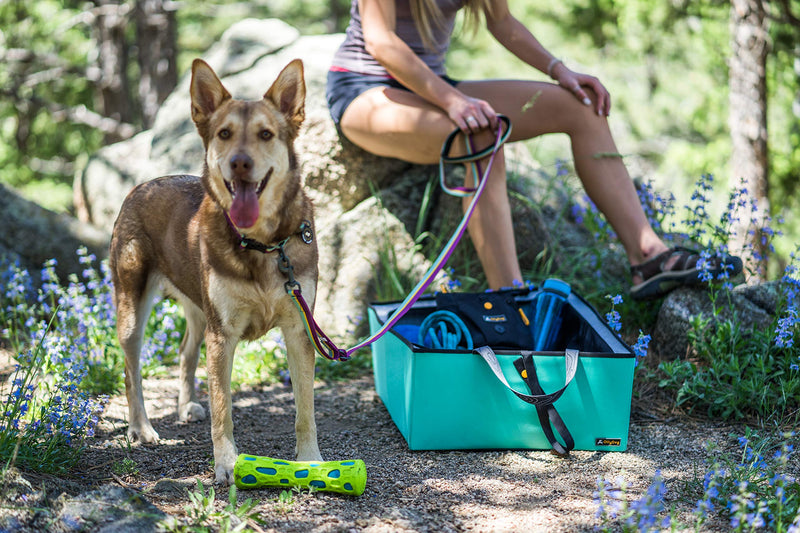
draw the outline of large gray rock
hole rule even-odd
[[[714,328],[722,322],[730,320],[735,322],[742,331],[762,330],[771,326],[777,309],[780,293],[776,281],[757,285],[742,285],[734,288],[730,293],[719,293],[722,300],[715,306],[707,290],[684,288],[675,290],[665,298],[659,311],[656,327],[653,333],[653,351],[659,360],[669,360],[686,357],[690,349],[688,336],[692,328],[692,322],[698,318],[709,321],[707,327]]]
[[[73,496],[63,493],[55,499],[43,490],[35,489],[21,473],[12,467],[6,471],[0,498],[0,504],[3,510],[0,514],[0,533],[27,533],[45,531],[72,533],[150,533],[164,530],[160,523],[174,520],[136,492],[116,485],[107,485]]]
[[[102,227],[110,233],[123,199],[134,185],[146,180],[145,176],[155,177],[163,173],[151,158],[151,147],[153,143],[153,130],[147,130],[126,141],[104,147],[92,156],[90,163],[83,173],[79,174],[73,185],[74,204],[76,213],[80,220]]]
[[[303,60],[307,87],[306,119],[296,145],[307,186],[328,194],[348,210],[371,194],[371,183],[379,189],[413,166],[402,161],[374,156],[340,139],[328,112],[324,96],[327,71],[334,51],[342,39],[343,35],[326,35],[301,38],[296,30],[279,21],[249,19],[233,25],[214,47],[203,56],[215,70],[229,91],[237,98],[260,99],[283,68],[295,57]],[[190,117],[189,76],[187,72],[159,111],[152,130],[140,134],[133,139],[100,150],[76,179],[75,187],[80,217],[102,227],[111,228],[125,194],[135,185],[160,175],[186,173],[200,174],[203,162],[203,148]]]
[[[383,260],[396,250],[393,268],[419,280],[428,266],[424,258],[416,251],[413,243],[402,222],[390,212],[382,208],[377,199],[369,198],[348,211],[324,193],[311,190],[311,196],[317,205],[325,205],[324,209],[317,208],[316,222],[320,255],[319,264],[320,274],[318,283],[315,316],[327,333],[347,344],[366,332],[365,304],[376,297],[376,285],[386,273],[382,268]]]
[[[159,524],[167,518],[166,514],[139,494],[129,489],[113,485],[109,485],[71,498],[62,498],[54,526],[56,530],[72,533],[145,533],[163,531]]]
[[[83,270],[75,251],[80,247],[85,247],[92,253],[100,257],[105,256],[109,236],[107,232],[81,222],[67,215],[54,213],[22,197],[0,183],[0,230],[0,258],[13,262],[18,261],[21,267],[31,272],[38,272],[46,260],[57,258],[56,272],[61,279],[66,279],[68,275]]]

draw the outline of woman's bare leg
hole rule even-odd
[[[570,136],[576,171],[588,195],[608,220],[625,248],[630,264],[635,265],[667,249],[648,222],[643,210],[637,193],[611,135],[606,118],[596,114],[593,107],[583,105],[569,92],[554,84],[522,81],[492,81],[461,82],[457,87],[469,96],[483,99],[490,103],[496,112],[507,115],[513,124],[511,140],[527,139],[547,133],[565,133]]]
[[[391,88],[374,88],[362,94],[349,105],[342,118],[340,125],[345,136],[354,143],[375,154],[422,164],[432,164],[438,162],[441,145],[455,126],[443,112],[413,93]],[[500,151],[495,158],[484,192],[468,226],[469,231],[490,288],[511,287],[515,281],[521,281],[522,277],[517,257],[511,214],[506,185],[504,153]],[[487,131],[476,134],[475,140],[481,147],[494,141],[494,133]],[[461,146],[457,141],[453,148],[458,151]],[[473,180],[468,171],[468,184]]]
[[[468,225],[468,229],[487,278],[487,282],[490,288],[495,289],[513,286],[523,281],[516,248],[512,217],[506,183],[506,173],[504,153],[502,149],[495,156],[485,189]],[[474,186],[473,170],[468,166],[466,186]],[[494,135],[483,137],[481,146],[489,146],[494,140]],[[467,196],[462,203],[462,208],[466,210],[472,198]],[[483,168],[487,160],[482,160]]]
[[[509,117],[513,125],[510,141],[528,139],[547,133],[565,133],[570,136],[576,170],[588,195],[606,217],[621,240],[631,265],[636,265],[667,249],[647,220],[632,182],[611,135],[606,118],[596,115],[593,107],[583,105],[571,93],[552,83],[505,80],[461,82],[458,87],[465,94],[488,101],[495,111]],[[441,143],[455,126],[443,112],[412,93],[403,90],[377,88],[364,93],[349,106],[342,119],[341,128],[351,141],[376,154],[424,164],[437,162]],[[494,288],[510,285],[521,276],[516,254],[510,210],[507,197],[504,158],[499,154],[482,199],[469,228],[490,286]],[[490,142],[491,134],[486,132],[484,142]]]

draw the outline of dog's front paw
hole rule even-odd
[[[193,402],[189,402],[179,408],[179,418],[180,422],[192,422],[201,421],[206,418],[206,413],[203,407],[199,403]]]
[[[234,484],[234,476],[233,472],[237,454],[236,448],[231,441],[222,445],[214,447],[215,482],[225,486]]]
[[[216,463],[215,470],[215,483],[219,485],[225,486],[229,486],[234,484],[234,463],[230,462],[229,464],[222,464]]]
[[[128,439],[132,442],[139,442],[147,444],[157,444],[159,440],[159,434],[149,425],[138,427],[129,426],[127,433]]]

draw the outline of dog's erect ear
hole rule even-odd
[[[304,120],[305,86],[302,60],[295,59],[284,68],[268,91],[264,94],[264,99],[272,101],[294,126],[297,131]]]
[[[215,73],[207,63],[200,59],[194,59],[192,66],[192,75],[190,91],[191,99],[191,113],[193,121],[197,124],[205,123],[210,116],[222,103],[231,98],[230,94],[224,87]]]

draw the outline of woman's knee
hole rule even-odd
[[[504,150],[502,146],[493,154],[482,158],[473,163],[464,163],[466,174],[470,178],[466,181],[470,182],[472,175],[477,171],[481,179],[485,178],[489,180],[486,185],[484,194],[488,197],[496,197],[498,192],[502,193],[501,197],[505,197],[506,185],[505,162]],[[476,184],[472,182],[473,186]]]
[[[575,99],[565,101],[559,114],[561,118],[562,126],[562,132],[571,136],[585,132],[590,131],[594,132],[608,130],[608,122],[606,117],[597,113],[596,108],[597,103],[596,96],[590,92],[591,105],[587,105]]]

